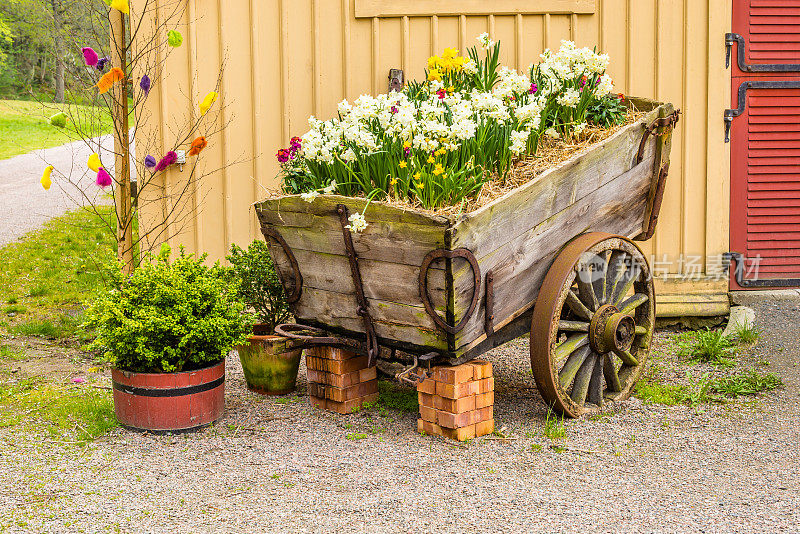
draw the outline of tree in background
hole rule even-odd
[[[71,122],[79,140],[90,149],[91,155],[83,166],[96,176],[94,187],[85,187],[85,174],[47,165],[41,183],[46,190],[55,182],[79,204],[85,206],[98,216],[116,237],[118,259],[129,274],[138,264],[140,251],[150,250],[181,231],[184,222],[197,211],[202,200],[195,194],[198,181],[216,171],[198,163],[202,151],[227,124],[219,121],[219,106],[215,107],[222,70],[221,66],[215,87],[207,88],[204,98],[195,98],[182,92],[182,88],[171,86],[166,71],[167,61],[172,51],[181,46],[183,38],[178,30],[184,16],[185,2],[181,0],[108,0],[108,4],[94,0],[69,0],[81,3],[92,22],[83,33],[62,35],[63,57],[78,51],[81,57],[81,67],[67,70],[73,77],[65,86],[65,97],[72,102],[79,101],[91,104],[89,113],[74,107],[57,108],[50,121]],[[148,99],[155,88],[163,92],[185,95],[189,118],[182,124],[153,124],[147,108]],[[161,208],[162,218],[149,222],[145,231],[136,231],[137,208],[155,202]],[[113,119],[113,148],[102,146],[103,117],[110,114]],[[188,168],[175,183],[167,184],[165,172],[175,165],[182,165],[184,156]],[[109,194],[115,207],[111,215],[104,210]],[[172,147],[162,153],[162,138]],[[67,0],[49,0],[58,4]],[[53,23],[58,20],[53,10]],[[135,137],[135,157],[132,144]]]

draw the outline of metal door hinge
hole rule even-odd
[[[738,107],[734,109],[728,109],[724,111],[725,131],[725,143],[730,142],[730,132],[733,119],[744,113],[747,103],[747,92],[751,89],[800,89],[800,80],[764,81],[757,80],[755,81],[746,81],[740,84],[738,91],[737,102]]]
[[[800,63],[792,64],[756,64],[752,65],[745,63],[745,52],[746,44],[744,38],[740,35],[736,33],[727,33],[725,37],[726,51],[726,68],[730,68],[731,48],[735,43],[737,46],[737,65],[742,72],[770,72],[774,73],[785,72],[800,72]]]
[[[800,278],[753,278],[745,279],[744,274],[745,268],[744,257],[741,253],[735,252],[727,252],[722,254],[723,262],[723,266],[727,267],[732,261],[734,266],[733,271],[733,276],[738,286],[745,288],[764,288],[787,287],[800,287]]]

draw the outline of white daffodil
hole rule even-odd
[[[337,183],[334,179],[330,184],[323,189],[323,193],[326,194],[331,194],[335,192],[337,185]]]
[[[362,232],[368,225],[363,215],[359,213],[355,213],[350,215],[348,219],[351,224],[344,226],[353,232],[358,233]]]
[[[548,137],[555,139],[556,139],[560,138],[560,134],[556,129],[551,127],[546,130],[545,130],[544,134]]]
[[[309,192],[301,193],[300,196],[303,200],[309,203],[313,202],[319,195],[320,194],[316,191],[311,191]]]

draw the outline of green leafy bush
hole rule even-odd
[[[232,267],[230,273],[238,282],[238,296],[249,307],[253,309],[260,322],[267,325],[271,332],[276,325],[286,322],[289,317],[290,313],[283,288],[275,269],[267,246],[265,242],[257,240],[251,243],[246,251],[235,244],[232,245],[230,254],[227,258]]]
[[[88,311],[85,326],[96,330],[97,337],[90,347],[102,351],[116,368],[136,372],[177,372],[197,369],[221,361],[234,345],[244,343],[252,325],[252,318],[243,312],[245,307],[238,297],[238,283],[229,276],[226,269],[216,264],[212,267],[204,266],[205,255],[197,259],[181,250],[180,255],[171,263],[169,259],[170,249],[165,245],[155,261],[145,262],[126,279],[118,269],[111,274],[107,290],[94,300]]]

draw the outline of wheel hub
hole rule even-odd
[[[604,305],[597,310],[591,320],[589,332],[589,342],[593,350],[599,354],[604,354],[610,352],[620,353],[629,351],[634,341],[636,324],[633,318],[629,315],[621,313],[614,305]]]

